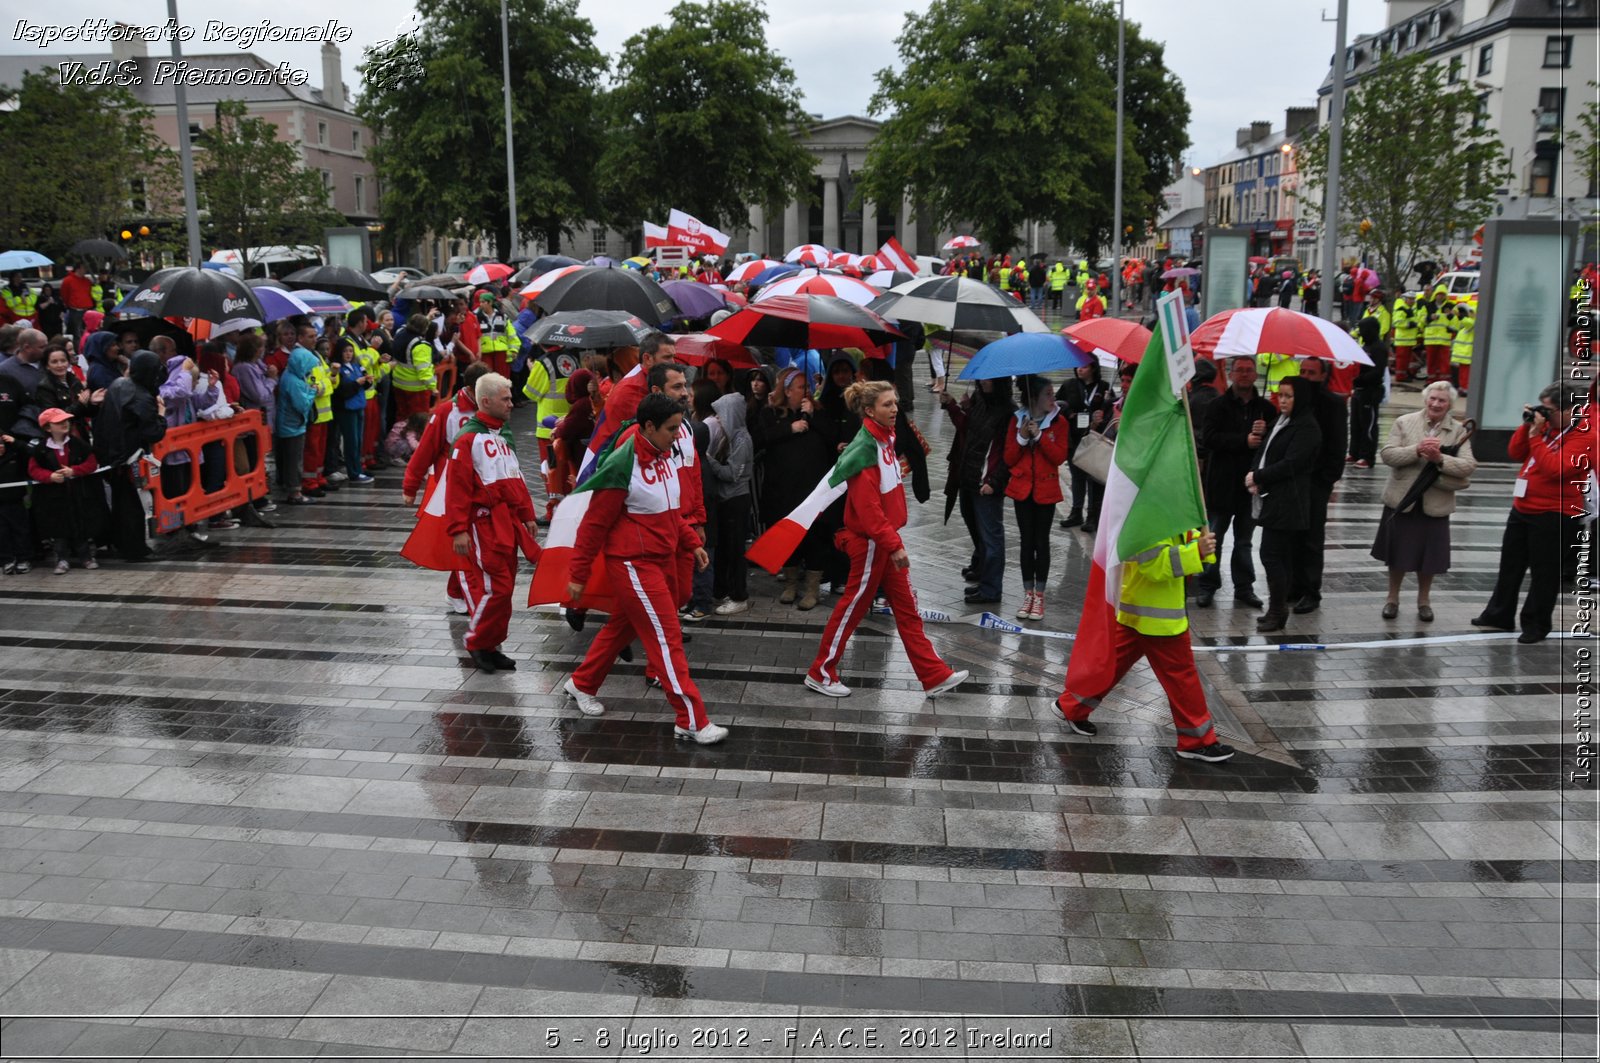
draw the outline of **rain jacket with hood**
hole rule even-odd
[[[199,414],[216,403],[221,394],[220,386],[210,380],[209,376],[197,370],[192,376],[184,363],[191,360],[182,355],[174,355],[166,361],[167,378],[159,389],[159,395],[165,405],[165,418],[169,428],[181,427],[199,420]],[[162,464],[181,465],[190,463],[191,459],[188,451],[178,450],[166,455]]]
[[[139,451],[147,450],[166,435],[167,423],[157,410],[157,390],[162,377],[162,365],[159,356],[149,350],[140,350],[133,356],[127,377],[119,377],[110,385],[95,422],[93,434],[97,456],[103,465],[121,465]]]
[[[83,352],[88,365],[87,382],[91,391],[110,387],[112,383],[122,377],[122,369],[115,352],[118,335],[111,332],[101,331],[90,334],[84,344]]]
[[[736,393],[731,393],[715,399],[712,406],[722,430],[718,444],[708,456],[712,499],[718,502],[751,494],[754,475],[754,450],[752,438],[746,426],[747,411],[745,397]]]
[[[587,369],[577,369],[566,381],[565,396],[569,408],[555,426],[551,438],[566,441],[572,454],[576,454],[584,445],[594,431],[594,411],[588,388],[595,375]]]
[[[291,352],[278,384],[274,432],[276,436],[286,438],[304,435],[315,403],[315,392],[309,378],[319,362],[315,354],[297,345]]]

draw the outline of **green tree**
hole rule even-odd
[[[1391,53],[1347,95],[1343,124],[1340,184],[1342,205],[1337,231],[1375,254],[1382,275],[1396,294],[1414,263],[1453,243],[1486,219],[1494,203],[1494,189],[1509,176],[1504,149],[1496,133],[1484,122],[1473,90],[1467,82],[1449,83],[1444,69],[1423,54],[1399,58]],[[1298,160],[1304,201],[1320,209],[1322,194],[1306,194],[1327,186],[1328,128],[1323,125],[1303,142]]]
[[[601,171],[605,216],[620,229],[637,229],[642,218],[664,221],[666,212],[674,206],[724,230],[744,224],[749,203],[777,210],[808,183],[815,161],[792,137],[793,128],[807,124],[792,68],[767,46],[765,10],[749,0],[725,0],[713,3],[684,2],[671,9],[668,25],[650,27],[625,42],[618,62],[617,83],[605,100],[607,144]]]
[[[1589,86],[1589,97],[1577,116],[1577,127],[1567,132],[1565,138],[1575,152],[1578,165],[1578,195],[1592,198],[1600,184],[1600,82],[1590,81]],[[1592,220],[1584,228],[1585,233],[1600,230],[1600,223]]]
[[[492,234],[502,257],[511,255],[507,195],[499,6],[479,0],[418,0],[418,29],[367,50],[362,67],[365,89],[356,111],[378,134],[371,155],[380,180],[382,217],[388,232],[403,244],[429,233],[467,238]],[[595,176],[602,148],[595,91],[607,63],[593,42],[593,24],[578,15],[576,0],[510,0],[509,15],[513,130],[520,239],[539,233],[553,252],[572,223],[597,216],[599,206]]]
[[[889,115],[870,151],[861,184],[863,196],[889,203],[910,191],[925,220],[939,227],[969,220],[991,249],[1008,250],[1031,219],[1052,223],[1060,238],[1093,252],[1109,243],[1114,200],[1116,9],[1102,0],[935,0],[924,14],[908,14],[897,44],[903,70],[881,70],[870,112]],[[1189,110],[1181,84],[1165,67],[1161,46],[1142,37],[1133,23],[1127,25],[1123,196],[1125,220],[1134,225],[1156,214],[1159,194],[1189,143],[1186,131]]]
[[[118,233],[137,219],[133,203],[141,200],[153,205],[166,201],[176,183],[175,159],[151,129],[152,115],[124,87],[63,85],[60,78],[43,74],[25,74],[20,87],[0,94],[0,235],[5,244],[31,249],[59,260],[76,240],[91,237],[118,239]]]
[[[217,247],[238,248],[245,277],[251,275],[250,249],[270,245],[320,244],[325,228],[342,224],[342,216],[332,209],[320,173],[302,167],[300,151],[293,144],[279,139],[275,123],[249,116],[242,101],[226,101],[216,105],[216,124],[195,139],[196,189],[203,211],[205,241]]]

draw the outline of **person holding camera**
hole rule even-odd
[[[1563,556],[1576,537],[1574,525],[1585,515],[1586,487],[1594,465],[1596,435],[1588,398],[1574,383],[1557,381],[1541,391],[1537,405],[1524,406],[1522,425],[1513,433],[1507,448],[1511,458],[1522,463],[1513,490],[1513,500],[1502,542],[1498,575],[1489,603],[1472,622],[1473,626],[1510,631],[1524,574],[1531,574],[1528,592],[1521,609],[1519,644],[1538,643],[1548,636],[1561,576]]]

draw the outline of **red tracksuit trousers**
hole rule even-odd
[[[607,572],[616,601],[616,610],[596,636],[572,679],[579,690],[596,695],[622,649],[639,637],[648,660],[648,673],[661,679],[665,696],[674,709],[678,726],[695,732],[710,722],[700,692],[691,677],[683,649],[674,576],[675,558],[619,560],[606,558]]]
[[[1068,720],[1086,720],[1100,702],[1141,657],[1148,660],[1167,698],[1177,734],[1178,749],[1197,749],[1217,741],[1196,666],[1188,632],[1167,636],[1145,635],[1128,626],[1112,621],[1114,667],[1102,690],[1065,691],[1057,701],[1057,707]]]
[[[1429,382],[1449,379],[1451,347],[1448,343],[1443,345],[1427,345],[1426,350],[1426,369]]]
[[[924,689],[930,689],[952,676],[953,670],[938,655],[926,636],[906,569],[896,568],[889,560],[889,555],[873,541],[846,530],[837,535],[835,541],[850,557],[850,569],[844,592],[829,618],[817,656],[810,669],[812,677],[828,682],[839,682],[838,665],[850,637],[870,609],[875,596],[881,591],[889,602],[903,646]]]
[[[1408,380],[1413,376],[1412,367],[1414,345],[1397,345],[1393,348],[1394,358],[1394,375],[1396,380]]]
[[[362,452],[361,457],[364,463],[372,464],[376,459],[376,445],[380,434],[381,422],[378,401],[375,397],[367,400],[363,429]]]
[[[308,425],[305,435],[304,456],[302,466],[302,486],[316,486],[324,481],[323,471],[326,453],[328,432],[332,421]]]
[[[468,607],[468,625],[464,645],[469,651],[490,650],[500,647],[506,638],[512,609],[512,597],[518,565],[518,542],[501,540],[491,519],[475,520],[469,529],[471,566],[460,572],[460,592]]]

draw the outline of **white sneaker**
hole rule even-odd
[[[745,612],[749,607],[748,601],[740,601],[730,600],[719,605],[715,609],[716,615],[733,615]]]
[[[330,482],[339,483],[347,482],[348,478],[347,474],[342,471],[334,471],[326,475],[326,479]]]
[[[952,691],[969,678],[969,672],[965,670],[957,670],[949,677],[935,687],[930,689],[925,692],[927,696],[934,697]]]
[[[465,600],[458,598],[447,596],[447,600],[452,611],[458,614],[466,615],[469,611],[468,606]]]
[[[586,716],[598,716],[604,713],[605,707],[598,697],[584,692],[577,688],[573,680],[569,678],[563,683],[563,690],[574,699],[580,711]]]
[[[813,690],[830,697],[839,698],[848,697],[851,693],[850,689],[839,681],[828,682],[814,678],[808,674],[804,679],[804,685]]]
[[[708,723],[697,731],[692,731],[678,726],[674,726],[674,736],[678,739],[693,739],[698,745],[710,745],[718,743],[724,740],[728,734],[728,728],[712,723]]]

